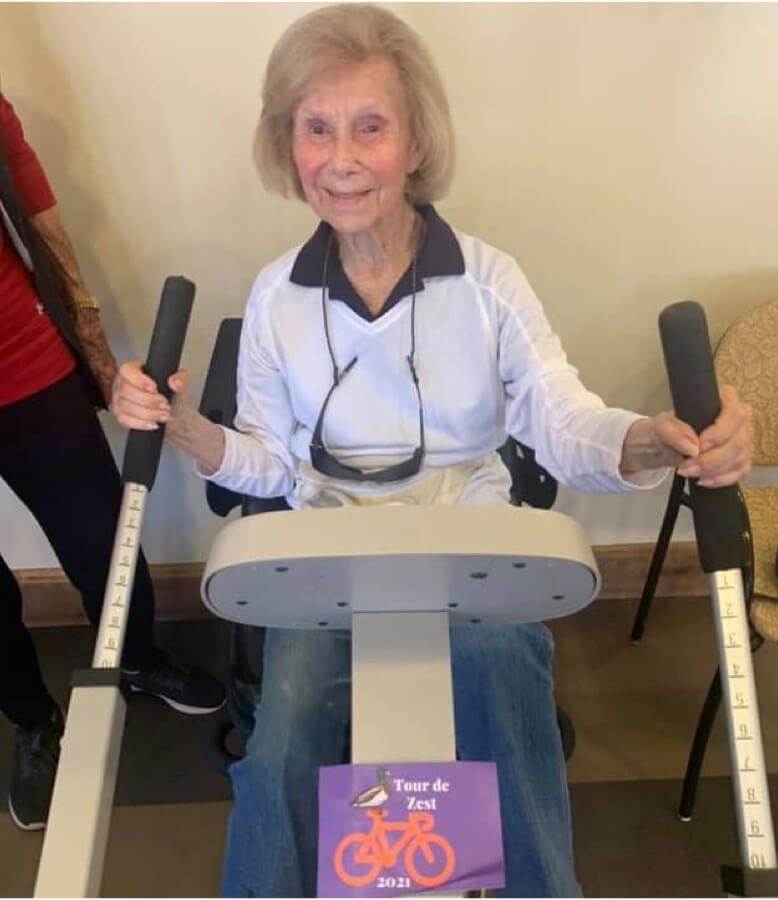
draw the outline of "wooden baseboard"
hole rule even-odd
[[[24,599],[24,619],[29,627],[81,625],[86,623],[78,594],[71,586],[59,568],[16,570]],[[156,592],[158,621],[175,621],[211,618],[200,598],[200,583],[204,563],[153,564],[150,568]],[[627,599],[640,597],[654,545],[642,543],[599,546],[594,549],[603,580],[602,599]],[[696,546],[693,542],[678,542],[670,545],[656,593],[658,597],[708,596],[707,582],[699,567]]]
[[[30,627],[66,626],[88,624],[81,606],[80,596],[59,568],[17,569],[15,574],[22,590],[24,606],[24,621]],[[211,614],[200,601],[200,584],[204,563],[181,563],[150,565],[150,571],[155,588],[157,621],[177,621],[210,618]]]
[[[655,545],[651,543],[599,545],[593,548],[603,580],[603,587],[600,595],[601,599],[635,599],[641,596]],[[696,541],[670,543],[655,593],[656,597],[709,597],[708,581],[700,566]]]

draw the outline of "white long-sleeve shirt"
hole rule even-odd
[[[422,471],[405,485],[331,484],[378,500],[418,485],[444,468],[459,473],[460,502],[507,502],[509,478],[495,451],[510,435],[535,450],[538,462],[563,484],[584,492],[612,492],[657,485],[667,470],[641,474],[627,482],[618,472],[625,433],[639,415],[608,406],[580,383],[524,274],[511,256],[448,226],[431,207],[422,208],[428,232],[418,258],[415,319],[416,363],[424,412],[426,451]],[[394,464],[411,455],[419,442],[418,402],[407,360],[411,345],[412,281],[409,269],[378,316],[372,320],[345,277],[334,250],[329,260],[328,297],[322,302],[322,271],[329,226],[322,224],[311,239],[264,268],[255,280],[245,312],[239,357],[236,431],[225,428],[225,451],[221,466],[211,477],[214,482],[245,494],[264,497],[284,495],[293,507],[309,504],[312,486],[327,485],[328,479],[311,469],[309,447],[315,423],[334,376],[321,313],[325,304],[334,356],[340,371],[356,356],[358,361],[333,392],[324,421],[324,441],[331,453],[344,463],[364,469]]]

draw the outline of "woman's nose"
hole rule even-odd
[[[352,135],[348,133],[336,135],[331,158],[330,163],[334,171],[340,174],[345,174],[355,169],[358,165],[358,154],[357,147]]]

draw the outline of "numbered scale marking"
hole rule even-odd
[[[726,703],[728,732],[732,762],[736,769],[733,780],[743,865],[752,869],[775,868],[776,856],[769,794],[765,766],[748,625],[740,570],[728,570],[711,574],[710,581],[719,650],[722,689]]]
[[[104,599],[104,603],[92,665],[96,668],[119,668],[135,570],[140,544],[140,530],[148,490],[143,484],[127,483],[124,490]]]

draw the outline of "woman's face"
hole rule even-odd
[[[318,216],[340,233],[379,231],[403,214],[406,177],[418,166],[418,153],[412,145],[405,94],[396,68],[390,60],[378,59],[363,63],[340,66],[314,79],[295,111],[293,119],[293,155],[306,200]]]

